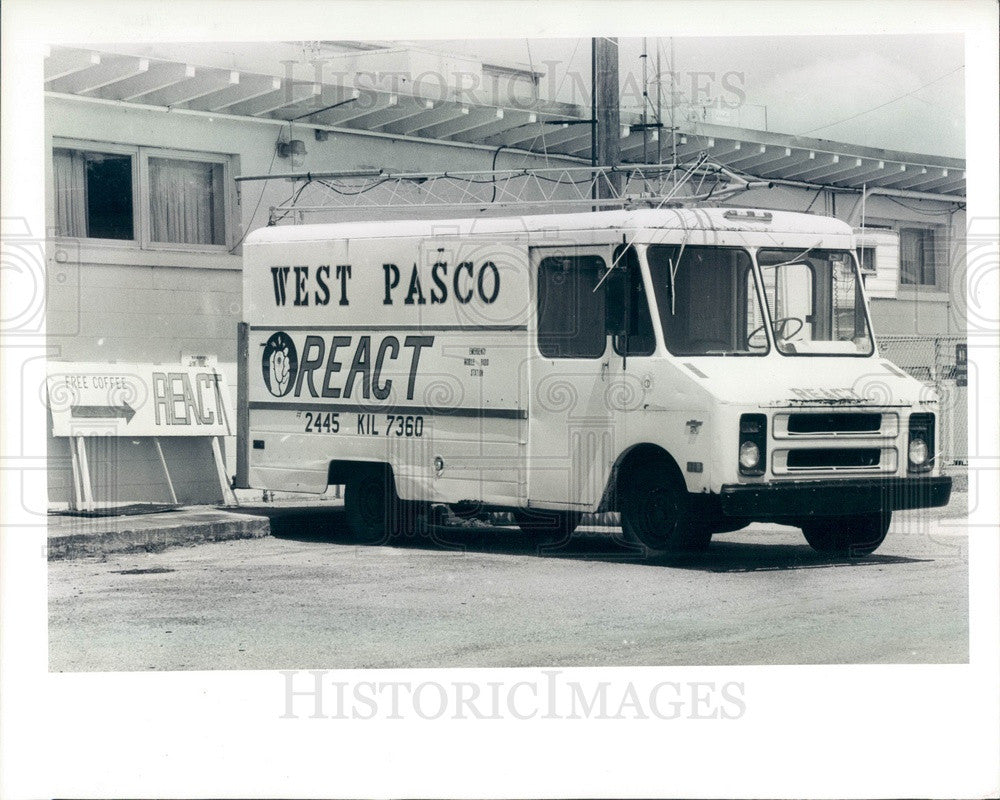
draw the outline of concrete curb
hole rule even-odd
[[[48,537],[47,556],[48,560],[61,560],[116,553],[143,552],[158,552],[170,547],[231,540],[268,537],[271,533],[269,517],[232,513],[215,509],[203,510],[184,510],[171,514],[155,514],[142,516],[89,519],[70,517],[50,518]]]
[[[184,508],[173,512],[128,516],[91,518],[56,515],[49,516],[47,556],[49,560],[64,560],[117,553],[156,552],[175,546],[188,546],[204,543],[287,535],[290,530],[321,530],[335,513],[342,513],[342,500],[319,502],[284,502],[250,505],[230,510],[211,507]],[[924,509],[900,513],[899,520],[918,515],[936,518],[960,518],[967,515],[968,497],[964,492],[955,492],[949,506],[938,509]],[[617,514],[584,515],[583,526],[605,526],[617,524]],[[512,524],[512,520],[498,514],[495,524]]]

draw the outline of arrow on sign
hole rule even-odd
[[[119,406],[71,406],[71,416],[78,418],[101,418],[108,419],[121,417],[125,419],[127,425],[137,412],[126,402]]]

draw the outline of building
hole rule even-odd
[[[539,72],[406,46],[317,42],[208,45],[118,45],[101,48],[52,47],[45,61],[45,113],[48,252],[47,330],[51,359],[72,362],[217,362],[235,387],[236,325],[241,316],[240,243],[247,232],[269,222],[272,207],[285,203],[295,186],[287,179],[237,183],[237,176],[311,171],[422,172],[554,167],[590,164],[590,108],[539,100]],[[726,202],[834,215],[863,230],[863,253],[877,334],[891,357],[930,381],[954,380],[964,325],[964,162],[958,159],[883,150],[718,124],[705,115],[687,114],[667,142],[622,113],[622,161],[640,163],[654,153],[686,160],[703,151],[714,161],[771,183]],[[159,457],[143,439],[88,443],[99,495],[108,500],[165,500]],[[219,490],[202,442],[174,438],[164,446],[166,461],[183,466],[176,488],[180,502],[212,501]],[[66,503],[73,493],[67,439],[49,438],[49,501]],[[951,459],[962,459],[961,442],[952,441]]]

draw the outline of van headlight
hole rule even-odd
[[[908,453],[909,463],[915,468],[923,467],[926,463],[928,458],[928,450],[926,442],[920,438],[911,438]]]
[[[925,472],[931,470],[934,464],[935,430],[935,416],[931,413],[917,413],[911,415],[909,419],[908,452],[908,472]]]
[[[760,448],[753,442],[749,441],[745,441],[741,444],[739,461],[741,466],[746,470],[753,470],[760,464]]]
[[[738,457],[740,475],[751,476],[760,476],[764,474],[766,469],[766,453],[767,419],[764,414],[743,414],[740,418],[740,430]]]

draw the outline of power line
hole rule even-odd
[[[947,73],[905,94],[885,102],[872,108],[857,113],[845,118],[804,132],[798,135],[806,135],[835,126],[872,112],[911,96],[924,89],[963,69],[965,65],[961,65]]]
[[[558,101],[559,94],[569,75],[570,68],[575,57],[582,39],[577,38],[571,55],[566,63],[566,68],[560,81],[554,92],[548,99],[554,102]],[[525,149],[530,150],[538,139],[542,137],[543,152],[545,152],[547,158],[547,151],[544,142],[544,122],[542,122],[540,132],[526,145],[520,149]],[[530,63],[530,43],[526,40],[528,51]],[[525,127],[535,123],[526,123],[519,127]],[[535,98],[538,98],[536,86]],[[528,65],[533,71],[533,66]]]
[[[262,201],[267,189],[268,180],[265,180],[262,186],[256,205],[247,222],[246,227],[239,239],[236,242],[227,252],[233,254],[249,233],[255,217],[260,208]],[[272,149],[272,154],[270,163],[266,172],[270,173],[273,167],[277,151],[278,144],[281,140],[282,131],[284,126],[282,124],[277,138]],[[289,126],[291,131],[291,122]]]

